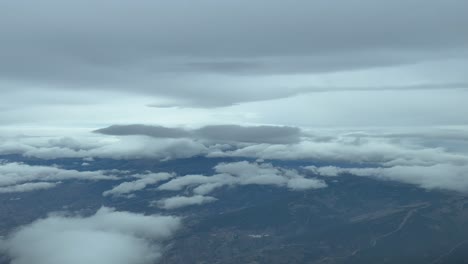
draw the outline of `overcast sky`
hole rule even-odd
[[[38,1],[0,1],[0,125],[6,127],[79,127],[96,128],[113,124],[141,123],[193,127],[210,124],[276,124],[311,127],[388,126],[421,126],[466,125],[468,121],[468,78],[465,71],[468,65],[468,2],[463,0],[395,0],[305,1],[246,0],[232,1],[201,0],[193,1],[50,0]]]
[[[73,158],[81,162],[80,170],[70,170],[56,166],[40,166],[0,160],[0,193],[30,192],[58,188],[70,180],[111,181],[125,177],[124,181],[103,192],[103,196],[131,199],[144,189],[169,193],[164,199],[147,204],[170,211],[187,206],[201,206],[218,201],[215,189],[256,184],[296,191],[333,188],[334,179],[348,174],[402,182],[430,190],[439,189],[468,193],[468,0],[462,0],[174,0],[0,0],[0,157],[11,154],[47,160]],[[136,214],[103,207],[91,216],[52,215],[18,229],[6,239],[0,239],[0,249],[17,263],[154,263],[161,254],[164,243],[182,224],[178,217]],[[98,159],[132,160],[147,159],[164,161],[192,157],[235,159],[240,161],[216,164],[211,175],[179,175],[164,172],[129,175],[124,171],[88,171]],[[294,160],[309,165],[292,169],[275,164]],[[82,255],[82,247],[93,254]],[[87,255],[99,258],[84,259]]]

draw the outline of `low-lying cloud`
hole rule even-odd
[[[108,175],[102,171],[86,171],[68,170],[55,167],[45,166],[33,166],[21,163],[0,163],[0,192],[6,193],[7,192],[22,192],[31,191],[39,189],[46,189],[54,187],[60,183],[60,181],[73,180],[89,180],[93,181],[102,180],[113,180],[118,179],[114,176]]]
[[[239,162],[221,163],[214,167],[216,174],[211,176],[199,175],[188,175],[175,178],[159,186],[157,190],[172,191],[179,191],[189,187],[193,188],[194,193],[200,195],[205,195],[223,186],[256,185],[271,185],[279,187],[286,187],[292,190],[299,190],[323,188],[327,186],[323,180],[312,178],[306,178],[295,170],[276,167],[268,163],[252,163],[245,161]]]
[[[341,168],[332,166],[322,167],[311,166],[305,167],[314,173],[323,176],[337,176],[345,174],[350,174],[360,176],[370,177],[383,180],[391,180],[415,185],[428,190],[436,189],[440,189],[464,192],[468,192],[468,165],[442,164],[435,164],[437,165],[423,166],[401,166],[370,168]]]
[[[213,202],[217,200],[218,199],[210,196],[195,195],[193,196],[176,196],[168,198],[163,199],[158,201],[155,201],[151,203],[152,206],[156,206],[163,209],[175,209],[188,206],[195,205],[199,205]]]
[[[93,215],[87,217],[59,214],[51,215],[46,218],[38,220],[28,225],[21,227],[2,242],[1,250],[11,259],[13,264],[28,264],[32,263],[41,264],[80,264],[84,263],[95,264],[146,264],[155,263],[162,254],[161,243],[172,235],[182,225],[179,217],[140,214],[116,211],[112,208],[102,207]]]
[[[465,153],[451,152],[441,147],[430,147],[419,145],[415,142],[411,142],[397,141],[385,138],[368,138],[357,136],[344,136],[330,139],[326,141],[318,141],[311,139],[306,139],[296,144],[255,144],[231,150],[217,152],[213,151],[208,154],[209,157],[243,157],[278,160],[314,160],[334,162],[371,163],[380,164],[389,166],[398,165],[432,165],[445,162],[454,163],[468,163],[468,157]]]
[[[0,140],[0,154],[19,154],[29,157],[36,157],[45,159],[71,157],[86,160],[86,165],[92,164],[94,158],[129,159],[156,159],[163,160],[204,156],[210,158],[245,158],[271,161],[277,160],[284,161],[300,160],[310,162],[321,162],[332,164],[346,163],[348,168],[359,163],[357,167],[382,167],[386,171],[401,168],[422,168],[411,173],[414,176],[419,175],[417,181],[413,176],[399,181],[412,183],[425,188],[441,188],[455,190],[464,189],[463,184],[457,186],[453,184],[456,178],[463,182],[463,176],[455,176],[463,172],[468,162],[466,127],[384,129],[354,130],[300,130],[300,142],[284,140],[290,143],[269,143],[224,141],[216,136],[222,135],[228,130],[226,126],[207,126],[197,130],[185,130],[192,138],[169,138],[140,135],[118,136],[100,136],[96,134],[86,137],[72,139],[68,138],[57,139],[24,137],[7,138]],[[286,187],[292,189],[304,188],[316,185],[308,179],[304,180],[284,177],[284,171],[263,173],[268,170],[260,162],[257,169],[250,172],[254,177],[243,178],[238,172],[226,170],[231,166],[218,165],[214,175],[187,175],[175,177],[157,188],[164,190],[181,190],[187,187],[193,188],[193,194],[205,195],[222,186],[249,184],[266,184]],[[51,173],[48,180],[35,176],[41,167],[34,167],[34,171],[20,177],[10,177],[11,172],[4,172],[0,179],[0,187],[11,186],[32,182],[44,182],[57,183],[67,177],[50,178],[57,172]],[[242,127],[246,134],[233,135],[225,134],[225,139],[247,141],[241,138],[246,135],[254,141],[256,136],[263,133],[249,127]],[[447,183],[442,183],[439,178],[432,178],[430,173],[424,173],[425,169],[432,168],[437,169],[447,167],[444,178]],[[338,175],[341,171],[334,166],[316,168],[316,174],[329,175]],[[282,135],[287,138],[296,133],[286,127],[281,127],[270,135]],[[23,189],[46,188],[44,184],[1,189],[5,192]],[[127,188],[131,185],[138,186],[133,188],[146,188],[145,182],[150,180],[136,179],[136,182],[126,184],[119,188]],[[76,172],[72,175],[82,175],[91,173],[95,176],[99,176],[99,172]],[[10,167],[19,165],[0,164],[0,169]],[[212,129],[216,130],[215,136],[208,133]],[[203,139],[197,133],[209,136]],[[130,191],[122,195],[132,195]],[[267,141],[274,141],[272,136]],[[60,170],[52,167],[53,171]],[[127,130],[127,134],[134,133]]]
[[[206,195],[224,186],[265,185],[287,188],[292,191],[299,191],[323,188],[327,187],[326,182],[321,179],[306,177],[295,170],[274,166],[269,163],[260,163],[256,162],[240,161],[241,162],[220,163],[214,167],[215,174],[211,175],[191,175],[177,176],[173,174],[165,173],[152,173],[145,175],[134,175],[138,180],[121,183],[110,190],[104,192],[103,196],[124,196],[128,198],[134,197],[133,192],[145,189],[149,185],[154,185],[160,182],[166,181],[155,188],[155,190],[159,191],[187,193],[187,189],[191,195],[178,195],[151,202],[150,205],[169,210],[194,205],[199,205],[216,201],[217,198]]]
[[[80,138],[72,140],[73,144],[63,144],[62,140],[43,140],[37,139],[33,142],[25,139],[7,140],[0,142],[0,154],[6,155],[11,154],[20,154],[26,157],[35,157],[43,159],[72,158],[84,158],[82,159],[95,158],[128,159],[154,159],[165,160],[183,158],[187,158],[208,153],[209,148],[203,144],[187,138],[154,138],[143,136],[128,136],[126,137],[114,138],[106,140],[97,138],[91,138],[95,141],[90,145],[87,140]]]
[[[126,195],[131,197],[131,193],[139,190],[143,190],[145,188],[149,185],[155,184],[161,181],[168,180],[175,175],[168,173],[150,173],[148,174],[139,174],[132,176],[139,179],[134,181],[128,182],[124,182],[103,193],[103,196],[122,196]]]
[[[5,186],[0,187],[0,193],[9,193],[26,192],[38,190],[43,190],[53,188],[57,186],[61,182],[31,182],[29,183],[19,184],[15,185]]]

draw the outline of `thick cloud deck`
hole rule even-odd
[[[88,217],[52,215],[47,218],[38,220],[21,228],[10,236],[3,244],[4,251],[12,260],[12,264],[84,264],[147,264],[154,263],[162,253],[158,244],[173,234],[181,225],[180,219],[176,217],[152,215],[148,216],[127,212],[118,212],[110,208],[102,207],[93,215]]]
[[[103,0],[99,1],[78,1],[66,2],[46,0],[36,3],[0,2],[0,31],[3,37],[0,52],[0,77],[7,80],[31,81],[43,86],[53,85],[62,90],[82,88],[129,92],[176,98],[191,105],[216,106],[283,97],[291,93],[290,85],[278,86],[273,83],[261,89],[258,85],[238,85],[231,89],[219,89],[232,83],[228,79],[219,84],[212,75],[205,77],[206,73],[226,73],[283,74],[348,70],[417,62],[429,58],[448,57],[455,48],[466,47],[468,33],[466,27],[460,26],[468,24],[466,15],[467,1],[447,0],[443,1],[401,0],[378,2],[367,0],[341,2],[339,7],[325,0],[288,2],[254,1],[239,1],[231,2],[207,0],[201,3],[183,2],[138,1],[138,3]],[[175,72],[174,78],[156,75]],[[106,23],[102,23],[102,14],[106,15]],[[199,79],[205,80],[199,84],[193,82]],[[45,65],[42,61],[55,61]],[[203,77],[187,79],[193,75]],[[24,61],[25,53],[29,59]]]
[[[163,160],[201,156],[212,158],[245,158],[265,160],[297,160],[310,161],[311,165],[320,160],[338,164],[343,162],[386,168],[374,171],[373,175],[383,175],[392,172],[386,179],[413,183],[421,187],[433,189],[468,190],[465,184],[466,166],[468,162],[467,127],[437,128],[428,128],[363,129],[355,130],[327,129],[305,130],[301,133],[300,142],[291,144],[247,143],[228,142],[227,144],[215,144],[211,141],[188,138],[163,138],[143,136],[126,136],[117,138],[97,135],[82,137],[53,139],[38,137],[34,138],[28,137],[0,138],[0,155],[16,154],[44,159],[65,158],[82,158],[88,163],[92,163],[92,158],[133,159],[145,158]],[[105,175],[99,172],[65,171],[58,168],[0,163],[0,188],[0,192],[14,192],[48,188],[54,186],[40,182],[58,183],[72,177],[94,179]],[[220,173],[212,176],[192,175],[175,178],[171,184],[186,182],[187,186],[199,185],[193,190],[202,195],[220,186],[225,185],[232,180],[232,176]],[[339,174],[341,170],[331,167],[322,167],[319,174]],[[295,187],[308,186],[296,180],[287,187]],[[142,188],[147,179],[133,183],[138,188]],[[392,175],[398,170],[402,169],[403,178]],[[442,171],[439,176],[425,171],[438,171]],[[25,183],[36,183],[14,187],[13,186]],[[411,175],[406,174],[411,168]],[[202,128],[209,130],[212,126]],[[227,126],[213,126],[217,128]],[[132,184],[126,184],[126,188]]]

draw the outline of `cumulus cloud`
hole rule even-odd
[[[52,188],[57,186],[60,182],[31,182],[29,183],[25,183],[16,185],[2,186],[0,188],[0,193],[9,193],[22,192],[26,192],[38,190],[42,190]]]
[[[347,129],[301,130],[301,141],[296,143],[269,143],[215,144],[189,138],[158,138],[146,136],[104,137],[97,136],[98,140],[65,138],[59,139],[46,139],[21,137],[0,141],[0,153],[5,154],[15,153],[43,158],[62,157],[79,157],[93,162],[91,157],[103,157],[119,159],[132,159],[145,158],[166,159],[198,156],[236,158],[243,157],[259,159],[257,163],[244,162],[234,165],[220,164],[216,166],[214,175],[187,175],[176,177],[158,187],[159,190],[179,191],[188,187],[197,195],[205,195],[220,187],[228,185],[232,186],[247,184],[265,184],[297,189],[300,184],[294,184],[297,180],[291,181],[296,177],[292,171],[266,165],[262,160],[303,160],[333,163],[359,164],[359,167],[405,168],[416,167],[438,169],[436,165],[456,169],[468,165],[468,146],[465,127],[449,127],[445,128],[414,128],[353,130]],[[33,177],[24,181],[13,180],[5,174],[1,177],[0,182],[10,186],[37,181],[58,182],[64,177],[58,177],[48,180]],[[319,175],[338,176],[343,170],[332,166],[308,167],[308,169]],[[121,188],[146,188],[145,182],[150,180],[137,179],[134,183],[125,183]],[[413,180],[414,184],[428,188],[425,182]],[[463,187],[452,187],[440,184],[443,189],[463,189]],[[224,132],[225,126],[214,126],[220,128]],[[5,179],[10,179],[9,184],[5,183]],[[308,183],[314,186],[313,182],[308,179]],[[193,129],[189,134],[196,134]],[[308,186],[303,179],[303,186]],[[17,180],[22,177],[12,177]],[[208,126],[200,129],[212,128]]]
[[[159,190],[178,191],[183,189],[189,186],[196,186],[196,185],[221,182],[225,183],[234,181],[234,178],[229,175],[219,174],[211,176],[199,175],[187,175],[175,178],[166,183],[163,184],[158,187]]]
[[[208,140],[218,142],[236,142],[285,144],[299,142],[301,134],[300,129],[296,127],[278,126],[251,126],[229,125],[211,125],[192,130],[179,128],[170,128],[159,126],[137,125],[114,125],[109,127],[96,130],[93,132],[110,135],[144,135],[157,138],[182,138],[180,137]]]
[[[191,139],[183,138],[154,138],[143,136],[129,136],[119,138],[101,139],[81,137],[75,140],[72,146],[62,144],[62,140],[56,141],[35,139],[32,143],[29,139],[20,138],[18,139],[5,139],[0,142],[0,154],[20,154],[27,157],[35,157],[45,159],[68,158],[101,158],[124,159],[132,159],[151,158],[164,160],[191,157],[208,153],[208,147]],[[87,143],[93,139],[96,140],[91,144]]]
[[[272,185],[280,187],[286,187],[292,190],[311,189],[323,188],[327,186],[325,182],[321,180],[310,178],[306,178],[295,170],[276,167],[268,163],[252,163],[245,161],[240,162],[220,163],[214,167],[216,174],[211,176],[199,175],[189,175],[181,176],[159,186],[158,190],[179,191],[187,187],[194,187],[193,192],[200,195],[208,194],[217,188],[227,185],[233,186],[240,185]],[[301,189],[298,185],[303,184]]]
[[[164,199],[157,201],[151,203],[151,205],[160,207],[161,208],[169,210],[194,205],[199,205],[213,202],[217,200],[216,198],[209,196],[195,195],[193,196],[176,196]]]
[[[130,159],[148,158],[164,160],[198,156],[217,157],[245,157],[257,159],[298,160],[307,159],[334,162],[367,163],[375,163],[387,166],[402,165],[432,165],[440,163],[468,163],[468,142],[465,136],[467,132],[466,128],[443,129],[431,128],[407,128],[401,131],[386,129],[382,131],[341,129],[307,130],[290,127],[281,127],[205,126],[198,130],[187,130],[193,138],[167,138],[136,135],[122,136],[102,136],[98,135],[57,139],[22,137],[0,139],[0,154],[20,154],[27,157],[36,157],[46,159],[69,157],[88,159],[96,158]],[[125,128],[126,133],[139,134],[138,130],[130,132]],[[197,132],[202,130],[215,132]]]
[[[178,217],[151,215],[145,215],[127,212],[120,212],[103,206],[93,215],[87,217],[56,214],[36,221],[20,228],[3,241],[2,251],[11,259],[13,264],[27,264],[31,263],[44,264],[59,264],[63,263],[78,264],[84,263],[97,264],[130,264],[147,264],[154,263],[162,255],[161,243],[172,235],[181,226],[181,221]]]
[[[35,166],[19,163],[0,163],[0,187],[2,187],[3,192],[13,192],[30,191],[40,189],[51,188],[55,186],[57,181],[62,181],[75,179],[76,180],[90,180],[94,181],[101,180],[113,180],[118,179],[114,176],[105,174],[103,171],[82,171],[61,169],[56,167],[42,166]]]
[[[132,176],[140,179],[128,182],[124,182],[114,187],[110,190],[103,192],[103,196],[117,196],[128,195],[135,191],[142,190],[149,185],[155,184],[161,181],[168,180],[175,175],[168,173],[150,173],[148,174],[142,174],[134,175]]]
[[[215,171],[219,173],[223,173],[231,175],[237,180],[239,184],[246,185],[250,184],[269,185],[273,185],[282,186],[286,184],[290,178],[300,177],[296,171],[292,170],[283,169],[272,165],[268,163],[252,163],[245,161],[240,162],[226,163],[221,163],[214,167]]]
[[[384,165],[428,165],[447,162],[452,163],[468,163],[468,156],[463,153],[451,152],[440,146],[434,147],[429,147],[416,144],[418,142],[396,142],[386,138],[364,138],[357,136],[347,136],[345,137],[334,137],[326,141],[316,141],[312,139],[306,139],[296,144],[259,144],[251,145],[232,150],[218,152],[214,151],[208,154],[209,157],[245,157],[266,159],[287,160],[304,160],[304,159],[325,161],[363,163],[376,163]]]
[[[312,178],[307,178],[297,177],[290,179],[287,183],[287,187],[292,190],[300,190],[317,189],[327,187],[326,183],[324,181]]]
[[[326,176],[335,176],[346,173],[358,176],[372,177],[377,179],[397,181],[410,184],[416,185],[422,188],[429,189],[442,189],[463,192],[468,192],[468,165],[442,164],[435,164],[437,165],[423,166],[416,165],[408,166],[403,166],[399,165],[390,167],[364,168],[344,168],[328,166],[329,167],[322,167],[308,166],[306,168],[319,175]]]
[[[328,187],[324,180],[313,178],[307,178],[299,173],[295,170],[276,167],[268,163],[253,163],[245,161],[240,162],[220,163],[214,167],[216,174],[208,176],[204,175],[190,175],[180,176],[160,185],[156,190],[165,191],[181,191],[189,187],[194,196],[176,196],[157,201],[152,202],[152,205],[165,209],[173,209],[193,205],[198,205],[218,200],[214,197],[206,195],[221,187],[226,186],[259,185],[270,185],[278,187],[284,187],[294,191],[298,191],[323,188]]]
[[[307,166],[303,167],[305,168],[316,174],[323,176],[330,176],[332,177],[337,176],[344,171],[340,168],[335,166],[327,166],[319,167],[312,165],[311,166]]]

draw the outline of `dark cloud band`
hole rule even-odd
[[[179,128],[169,128],[161,126],[153,126],[137,124],[130,125],[114,125],[93,131],[101,134],[122,136],[127,135],[143,135],[158,138],[191,138],[219,142],[235,142],[258,143],[281,144],[288,144],[300,142],[301,131],[298,127],[278,126],[251,126],[229,125],[219,125],[205,126],[198,129],[190,130]]]

